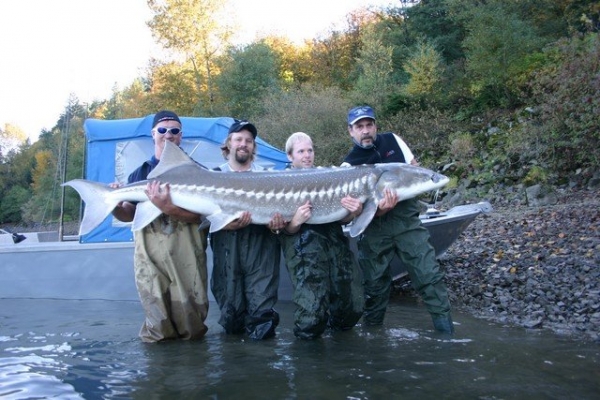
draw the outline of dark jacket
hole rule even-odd
[[[404,155],[395,137],[394,133],[390,132],[379,134],[378,133],[373,146],[369,148],[364,148],[355,144],[349,154],[345,157],[344,161],[352,165],[399,162],[406,163]]]

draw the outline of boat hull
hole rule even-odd
[[[133,242],[95,243],[80,243],[76,241],[48,242],[29,242],[12,243],[12,239],[5,244],[0,245],[0,298],[21,298],[87,300],[99,299],[110,300],[138,300],[133,271]],[[480,203],[473,205],[456,207],[445,213],[421,215],[423,224],[430,232],[432,244],[438,257],[443,254],[478,215],[491,210],[489,203]],[[280,266],[280,275],[279,300],[292,300],[292,285],[284,261]],[[396,256],[391,263],[393,279],[400,279],[407,276],[406,270]],[[209,247],[207,253],[209,277],[212,271],[212,253]],[[357,250],[356,239],[351,238],[350,245],[355,254]],[[209,300],[215,300],[209,290]]]
[[[478,215],[492,211],[491,205],[487,202],[480,202],[480,203],[455,207],[445,213],[431,212],[425,213],[420,216],[423,224],[428,230],[430,234],[430,242],[435,249],[436,257],[442,256],[448,249],[460,236],[475,219]],[[391,263],[392,276],[394,280],[406,279],[408,275],[407,270],[398,257],[394,257]]]

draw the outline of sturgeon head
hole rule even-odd
[[[421,194],[439,189],[446,185],[449,181],[449,178],[443,175],[426,168],[403,163],[388,163],[384,164],[375,164],[375,168],[382,171],[376,186],[376,198],[381,199],[383,195],[384,189],[389,188],[395,192],[400,200],[404,200],[415,197]]]

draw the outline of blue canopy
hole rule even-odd
[[[142,118],[111,120],[87,119],[84,124],[84,129],[87,140],[85,179],[105,183],[117,182],[125,183],[130,173],[151,157],[154,148],[151,136],[152,125],[154,114]],[[225,162],[219,149],[227,137],[229,128],[234,120],[228,117],[212,118],[181,117],[183,135],[181,146],[192,158],[209,169]],[[129,226],[109,216],[104,222],[91,232],[79,238],[81,243],[132,241],[133,237]],[[255,162],[266,167],[283,170],[288,162],[286,154],[258,137],[256,141],[257,145],[257,156]]]

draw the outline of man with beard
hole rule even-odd
[[[240,217],[227,225],[221,231],[211,233],[210,240],[213,256],[213,270],[211,280],[211,288],[221,312],[219,323],[223,326],[227,334],[239,334],[244,333],[253,339],[259,340],[273,337],[280,318],[274,307],[276,302],[279,282],[280,248],[278,240],[274,233],[285,226],[280,217],[276,220],[272,220],[268,227],[263,225],[253,225],[250,211],[245,211]],[[264,170],[253,162],[255,157],[257,128],[246,120],[236,121],[231,126],[226,140],[221,149],[226,162],[215,170],[237,173]]]
[[[429,234],[426,228],[422,226],[419,216],[420,206],[416,198],[403,200],[388,189],[380,202],[375,216],[358,241],[359,262],[364,276],[365,306],[363,321],[366,325],[382,325],[389,300],[392,283],[390,263],[395,253],[407,268],[413,286],[421,296],[432,318],[434,327],[439,332],[449,334],[454,332],[447,289],[444,280],[444,273],[440,268],[435,256],[435,251],[429,242]],[[419,165],[406,143],[397,135],[391,132],[378,134],[374,109],[368,106],[357,106],[348,112],[348,130],[354,144],[342,165],[355,165],[398,162]]]

